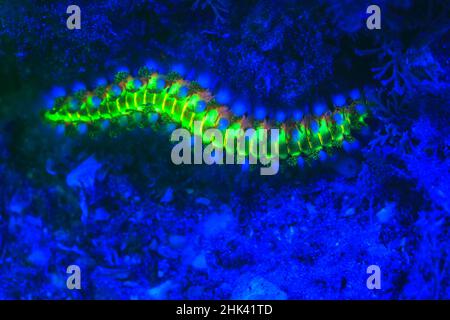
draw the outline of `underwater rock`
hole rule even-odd
[[[151,299],[166,299],[168,295],[169,291],[170,291],[174,289],[174,285],[172,281],[168,280],[157,286],[148,290],[147,293]]]
[[[186,237],[179,235],[170,235],[169,240],[170,246],[173,248],[179,248],[183,247],[183,246],[186,242]]]
[[[96,160],[93,155],[85,160],[68,174],[66,181],[69,186],[73,188],[84,188],[89,190],[93,188],[97,172],[102,166],[102,164]]]
[[[384,223],[388,223],[391,219],[393,217],[396,204],[391,202],[392,203],[386,203],[385,207],[378,211],[376,215],[378,219],[379,222]]]
[[[28,261],[37,266],[46,266],[50,257],[50,252],[47,250],[38,249],[34,249],[28,257]]]
[[[195,258],[192,263],[192,266],[196,269],[207,269],[208,267],[205,255],[206,254],[202,253],[195,257]]]
[[[110,216],[108,212],[103,208],[97,208],[93,216],[94,221],[103,221],[107,220]]]
[[[32,200],[31,199],[30,195],[26,195],[18,193],[15,193],[8,205],[8,211],[14,213],[20,213],[30,205]]]
[[[248,282],[244,281],[238,284],[232,294],[232,299],[243,300],[285,300],[288,298],[286,293],[279,288],[279,287],[265,279],[261,277],[255,277]]]
[[[235,224],[234,218],[231,213],[224,213],[220,214],[213,214],[209,215],[203,225],[203,234],[207,237],[212,237],[217,235],[221,233],[226,230],[230,230]]]
[[[160,202],[163,203],[168,203],[172,201],[173,199],[173,189],[170,187],[168,187],[165,192],[165,193],[161,199]]]
[[[200,197],[196,199],[196,203],[199,204],[201,204],[205,206],[209,206],[210,204],[210,200],[204,197]]]
[[[348,208],[344,213],[344,215],[345,217],[352,216],[355,214],[355,208],[351,207],[353,208]]]

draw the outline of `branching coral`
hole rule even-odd
[[[429,84],[437,84],[439,77],[442,73],[442,69],[436,61],[428,48],[423,48],[416,50],[408,49],[405,53],[401,46],[402,45],[397,42],[383,44],[380,48],[368,50],[357,50],[358,55],[367,55],[376,54],[379,61],[385,64],[381,66],[372,68],[375,79],[379,80],[381,84],[389,90],[396,94],[403,95],[407,93]]]

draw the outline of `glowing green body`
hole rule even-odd
[[[172,80],[167,76],[147,73],[145,77],[137,78],[127,77],[114,86],[106,86],[97,88],[93,93],[80,92],[72,96],[60,98],[51,109],[45,113],[45,119],[54,124],[74,125],[87,124],[91,130],[100,130],[100,124],[107,120],[115,127],[151,126],[155,127],[155,116],[161,117],[157,123],[174,123],[179,127],[184,127],[193,134],[199,134],[207,141],[203,134],[206,129],[219,127],[219,120],[226,119],[227,126],[221,128],[222,132],[227,128],[242,129],[253,128],[257,130],[263,128],[280,128],[279,144],[280,148],[280,159],[301,157],[313,158],[324,148],[327,152],[332,148],[341,146],[344,139],[351,139],[351,133],[365,124],[366,112],[357,112],[354,107],[364,101],[353,101],[345,107],[337,108],[332,112],[328,112],[319,117],[311,116],[306,116],[300,121],[289,120],[282,123],[255,120],[247,116],[237,117],[225,106],[216,103],[209,91],[200,88],[195,84],[176,77]],[[199,133],[194,131],[194,121],[200,121],[202,125]],[[180,90],[184,90],[184,94],[180,95]],[[244,152],[248,154],[248,148]]]

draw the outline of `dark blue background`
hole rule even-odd
[[[0,298],[5,299],[181,299],[445,299],[450,298],[449,273],[449,95],[449,1],[301,1],[229,1],[225,0],[147,1],[13,1],[3,2],[0,14]],[[77,80],[92,88],[98,76],[112,80],[115,71],[125,65],[132,73],[150,57],[167,69],[181,62],[197,75],[206,73],[213,84],[230,86],[233,98],[244,101],[250,114],[262,105],[270,116],[288,116],[293,109],[309,112],[315,102],[355,88],[368,88],[373,106],[368,128],[357,136],[359,148],[350,152],[337,151],[330,159],[302,168],[283,165],[278,176],[259,177],[259,171],[237,166],[172,166],[167,133],[139,129],[119,133],[117,137],[61,136],[41,121],[40,112],[45,106],[45,96],[55,84],[69,90]],[[369,31],[365,26],[367,5],[378,4],[382,12],[382,30]],[[75,263],[82,269],[82,291],[66,289],[66,268]],[[81,6],[82,30],[66,29],[66,7],[72,3]],[[375,263],[382,270],[382,290],[366,289],[366,268]]]

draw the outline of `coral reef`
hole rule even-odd
[[[66,4],[59,1],[29,1],[4,1],[0,7],[0,276],[0,299],[449,299],[450,132],[448,127],[450,94],[449,1],[379,1],[382,12],[382,31],[365,29],[365,6],[359,1],[276,1],[260,0],[244,1],[201,0],[179,1],[77,1],[82,10],[82,29],[69,31],[65,26]],[[194,90],[203,87],[225,100],[241,101],[249,115],[282,123],[298,110],[303,114],[322,114],[320,106],[340,101],[342,96],[354,96],[353,88],[364,87],[364,94],[373,104],[367,126],[354,133],[352,143],[345,143],[324,161],[314,161],[309,167],[285,166],[277,176],[262,177],[248,166],[176,166],[171,163],[167,132],[132,126],[116,135],[59,135],[40,119],[40,111],[47,105],[43,92],[66,96],[66,92],[112,84],[123,86],[130,70],[134,73],[150,56],[159,61],[189,75],[193,68]],[[82,269],[82,290],[68,290],[66,268],[74,263]],[[366,288],[367,266],[379,265],[382,277],[381,291]],[[162,72],[174,81],[175,73]]]

